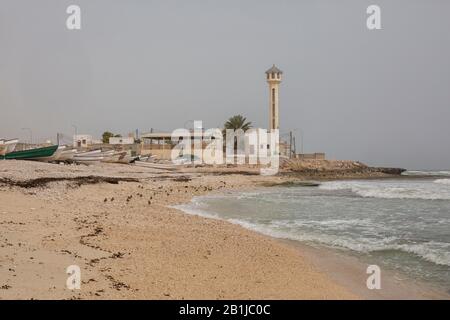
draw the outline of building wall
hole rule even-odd
[[[73,147],[78,148],[85,148],[92,144],[93,140],[91,135],[74,135],[73,138]]]
[[[117,144],[122,145],[133,144],[134,142],[134,138],[132,137],[110,137],[109,140],[109,144]]]
[[[156,156],[157,159],[166,160],[171,160],[171,153],[172,149],[170,148],[162,149],[158,149],[142,148],[141,151],[141,155],[152,155]]]
[[[297,154],[296,157],[297,159],[304,160],[325,160],[325,153],[312,153],[310,154]]]

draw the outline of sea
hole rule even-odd
[[[177,207],[187,213],[224,220],[273,237],[298,241],[315,246],[322,246],[347,253],[401,274],[412,280],[428,283],[434,287],[450,292],[450,171],[406,171],[402,177],[394,179],[348,180],[323,182],[318,187],[290,186],[263,188],[246,192],[238,191],[196,197],[189,203]]]

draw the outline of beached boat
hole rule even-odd
[[[120,163],[127,164],[131,162],[134,158],[135,157],[131,157],[131,156],[128,152],[124,151],[122,152],[115,152],[104,159],[103,162],[112,163]]]
[[[156,156],[155,155],[145,156],[140,155],[136,157],[135,161],[150,162],[154,162],[156,160]]]
[[[0,156],[0,159],[12,159],[33,160],[38,160],[39,158],[52,156],[58,148],[58,145],[53,145],[53,146],[38,148],[13,152]]]
[[[57,160],[58,161],[64,162],[65,161],[71,161],[76,153],[77,151],[76,149],[72,149],[70,150],[63,150],[59,156]]]
[[[77,163],[88,165],[99,163],[104,159],[104,157],[98,156],[90,156],[92,157],[87,156],[79,157],[76,155],[75,155],[72,160]]]
[[[169,170],[169,171],[178,169],[176,165],[170,164],[159,163],[142,161],[135,161],[134,164],[136,166],[146,167],[149,168],[163,170]]]
[[[72,160],[73,161],[77,163],[89,165],[98,163],[104,160],[106,155],[99,149],[90,151],[82,152],[78,152],[73,155]]]
[[[18,139],[11,139],[9,140],[4,140],[3,143],[7,146],[7,150],[6,153],[10,153],[14,151],[16,146],[19,141]]]
[[[99,149],[95,150],[89,151],[87,151],[78,152],[74,155],[78,157],[87,156],[94,156],[100,154],[102,151]]]
[[[45,162],[53,162],[58,160],[64,150],[65,150],[66,146],[59,146],[57,150],[56,150],[52,156],[46,157],[42,157],[37,159],[38,161]]]
[[[114,152],[112,153],[106,154],[106,155],[103,161],[104,162],[110,163],[114,163],[119,162],[119,161],[121,157],[123,158],[126,154],[126,152]]]
[[[113,162],[114,154],[115,156],[115,151],[113,150],[109,150],[107,151],[103,151],[97,156],[103,157],[102,162]]]

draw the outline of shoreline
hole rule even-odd
[[[403,273],[386,268],[382,268],[381,290],[369,290],[366,286],[366,282],[368,275],[365,269],[371,264],[363,258],[351,253],[323,246],[315,246],[294,240],[280,239],[280,241],[285,241],[295,247],[319,270],[328,274],[332,280],[339,284],[344,286],[351,292],[364,300],[442,300],[450,300],[450,295],[441,288],[431,285],[420,280],[411,278]]]
[[[412,278],[402,272],[393,270],[389,268],[382,267],[382,288],[379,290],[369,290],[366,286],[366,282],[368,275],[365,269],[372,263],[368,263],[368,259],[351,251],[332,247],[321,244],[311,243],[304,241],[278,237],[247,227],[239,222],[232,221],[207,213],[202,213],[190,212],[186,209],[180,208],[176,204],[173,208],[180,210],[185,214],[197,216],[206,219],[220,220],[237,226],[295,248],[299,254],[306,258],[317,270],[326,274],[336,283],[344,287],[361,299],[368,300],[418,300],[423,299],[427,300],[440,299],[450,300],[450,296],[443,288],[425,282],[419,279]],[[263,186],[255,188],[241,189],[237,191],[251,191],[257,189],[263,190],[272,186]],[[200,196],[203,197],[213,196],[218,193],[213,193]],[[190,203],[188,202],[181,205]]]
[[[0,259],[0,299],[242,299],[365,299],[365,297],[317,265],[307,249],[255,232],[225,221],[194,216],[166,206],[189,202],[193,197],[210,193],[259,187],[266,183],[282,183],[293,178],[279,177],[247,176],[232,174],[217,176],[200,173],[170,173],[127,166],[102,165],[93,167],[63,166],[23,161],[0,163],[0,202],[2,206],[0,222],[1,235],[0,244],[4,254]],[[68,265],[79,265],[82,270],[82,290],[70,291],[65,286],[67,278],[65,271]],[[29,182],[44,177],[59,177],[41,186],[21,186],[4,184],[5,179]],[[98,180],[85,178],[96,175],[108,179]],[[72,177],[65,182],[64,177]]]

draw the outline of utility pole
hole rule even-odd
[[[295,135],[293,138],[293,152],[294,150],[293,154],[294,152],[294,157],[296,157],[296,144]]]
[[[304,137],[303,130],[300,130],[301,138],[301,154],[305,153],[304,152]]]
[[[289,149],[289,158],[292,158],[292,148],[293,138],[292,131],[290,131],[289,134],[290,138]]]

